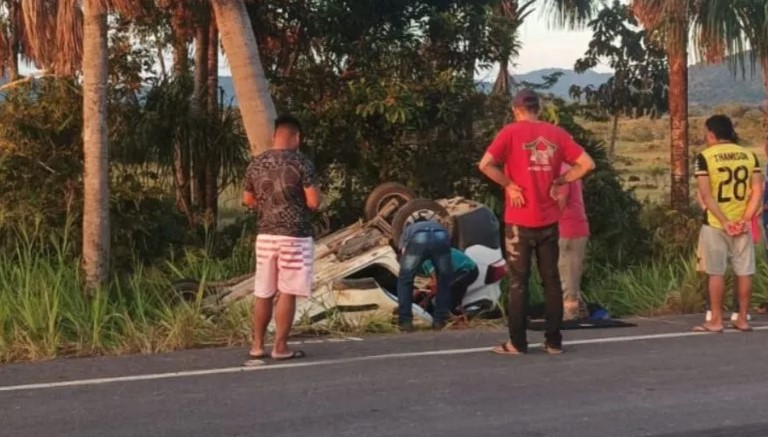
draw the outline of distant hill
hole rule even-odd
[[[762,72],[760,67],[754,68],[751,64],[746,66],[746,73],[745,77],[740,70],[735,77],[728,65],[709,65],[699,64],[689,67],[689,101],[693,103],[711,106],[727,103],[759,104],[765,100],[766,96],[762,78]]]
[[[712,106],[730,103],[759,104],[763,102],[766,97],[762,81],[762,73],[759,68],[755,70],[755,74],[751,76],[751,66],[747,66],[747,78],[735,77],[726,65],[719,65],[711,66],[698,64],[691,66],[689,73],[689,99],[691,103],[701,105]],[[539,83],[543,81],[543,77],[558,72],[564,73],[559,82],[550,90],[553,94],[568,99],[568,89],[574,84],[584,87],[588,85],[599,86],[608,80],[613,74],[590,71],[578,75],[574,70],[549,68],[512,76],[516,82],[524,82]],[[231,77],[223,75],[220,79],[220,85],[225,94],[225,101],[234,98],[234,90]],[[479,84],[481,90],[488,91],[492,88],[492,84],[488,82]]]
[[[547,69],[536,70],[525,74],[513,75],[514,81],[519,82],[540,83],[544,81],[544,77],[557,73],[563,73],[556,85],[548,91],[555,95],[564,98],[569,98],[569,90],[572,85],[577,85],[581,87],[585,87],[589,85],[596,87],[604,83],[612,77],[613,73],[599,73],[591,70],[580,74],[572,70],[564,69],[549,68]]]
[[[742,76],[740,70],[735,77],[727,64],[713,65],[697,64],[690,67],[689,72],[689,101],[693,104],[712,106],[729,103],[760,104],[765,100],[766,96],[762,78],[762,72],[759,66],[753,72],[752,65],[746,65],[746,75]],[[514,76],[516,81],[537,82],[542,82],[544,76],[550,75],[555,72],[562,72],[563,75],[557,85],[552,89],[552,93],[560,97],[568,98],[568,89],[574,84],[581,86],[591,85],[598,86],[610,78],[612,74],[600,73],[589,71],[581,75],[572,70],[556,69],[545,69]]]

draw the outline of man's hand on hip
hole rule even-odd
[[[525,204],[525,199],[521,188],[513,183],[509,183],[505,188],[506,196],[510,206],[514,208],[522,208]]]

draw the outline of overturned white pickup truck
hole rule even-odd
[[[480,273],[474,283],[470,285],[462,303],[465,314],[469,317],[495,318],[499,316],[500,282],[508,271],[501,249],[501,238],[499,222],[491,210],[481,204],[461,197],[437,200],[418,199],[410,189],[395,183],[385,183],[376,188],[367,199],[365,210],[366,219],[317,240],[315,250],[313,296],[308,299],[298,299],[296,324],[322,325],[333,321],[355,326],[361,326],[372,321],[391,321],[397,309],[396,285],[399,268],[398,257],[393,247],[404,228],[419,218],[436,219],[448,226],[454,247],[465,252],[477,265]],[[253,275],[248,275],[220,285],[205,299],[206,303],[217,306],[251,295],[253,288]],[[432,316],[420,306],[414,305],[415,321],[431,325]],[[417,280],[417,287],[424,285]],[[191,288],[195,283],[186,283]]]

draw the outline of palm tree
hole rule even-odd
[[[635,15],[656,41],[666,49],[669,66],[669,102],[671,141],[671,206],[676,209],[682,209],[689,206],[689,136],[688,113],[688,47],[690,37],[694,41],[697,56],[711,62],[721,62],[725,55],[734,55],[744,52],[744,36],[733,1],[726,0],[633,0],[632,5]],[[738,62],[739,56],[730,56],[728,59]]]
[[[107,93],[106,89],[108,80],[107,17],[106,11],[100,0],[86,0],[82,3],[84,20],[83,27],[83,125],[84,169],[83,262],[87,289],[93,289],[106,281],[108,277],[110,253],[109,186],[109,155],[107,124]]]
[[[19,59],[23,30],[22,21],[20,15],[21,9],[20,0],[4,0],[0,2],[0,74],[4,75],[10,82],[16,81],[19,77]]]
[[[37,67],[57,75],[72,76],[83,71],[83,87],[84,119],[83,123],[84,183],[83,238],[82,248],[86,290],[91,291],[103,284],[108,279],[110,256],[109,194],[109,165],[107,133],[107,80],[108,76],[107,59],[107,6],[125,14],[136,14],[142,9],[141,2],[130,0],[60,0],[56,2],[34,0],[21,2],[25,45],[24,53]]]
[[[230,65],[236,94],[244,125],[250,144],[252,153],[257,154],[269,148],[272,138],[273,122],[276,116],[276,111],[270,92],[268,83],[262,66],[258,48],[244,0],[211,0],[216,21],[218,25],[222,44]]]

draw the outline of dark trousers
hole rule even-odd
[[[400,325],[412,323],[412,308],[415,277],[424,261],[431,260],[434,266],[437,278],[437,292],[435,300],[434,323],[444,323],[450,317],[452,264],[450,254],[451,245],[449,236],[444,230],[416,232],[407,244],[400,260],[400,268],[397,287]]]
[[[541,228],[529,228],[507,224],[505,242],[510,272],[508,299],[508,326],[511,343],[520,351],[527,351],[527,322],[530,274],[533,256],[535,255],[544,290],[546,329],[545,335],[547,344],[554,347],[560,347],[562,343],[561,327],[563,316],[563,299],[558,267],[559,253],[559,234],[557,224]]]

